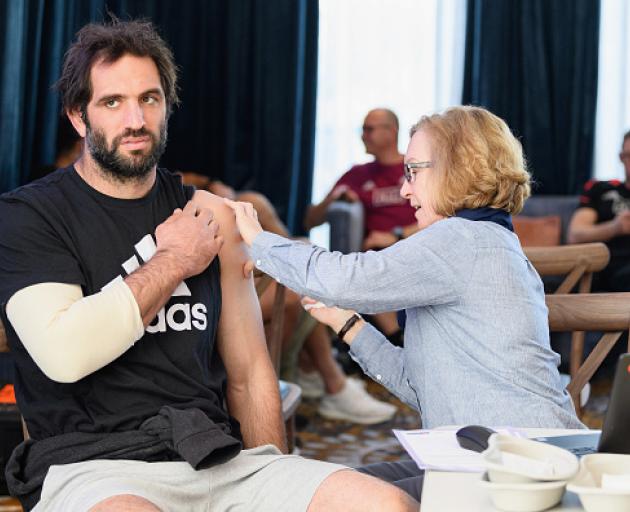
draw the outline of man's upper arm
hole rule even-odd
[[[204,191],[197,191],[192,199],[200,206],[211,209],[214,214],[214,219],[220,224],[219,233],[225,241],[219,254],[221,270],[222,307],[218,335],[218,348],[226,368],[229,383],[244,382],[249,375],[249,371],[261,356],[268,357],[259,303],[256,295],[252,277],[243,277],[243,267],[249,257],[246,247],[237,229],[233,213],[219,197]]]
[[[40,211],[23,202],[4,198],[0,203],[0,303],[4,304],[18,291],[34,284],[49,282],[56,282],[68,284],[85,285],[85,280],[80,265],[71,246],[73,240],[55,230],[52,223],[43,217]]]

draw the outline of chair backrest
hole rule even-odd
[[[630,291],[620,293],[570,294],[557,294],[547,295],[545,299],[549,310],[549,326],[551,331],[573,331],[577,330],[610,332],[627,330],[630,326]]]
[[[282,345],[285,303],[285,296],[286,288],[281,284],[276,281],[274,300],[272,308],[271,325],[271,332],[267,339],[267,345],[271,360],[278,376],[279,374]],[[254,275],[256,292],[259,299],[274,281],[272,277],[256,269]]]
[[[630,293],[570,294],[554,294],[546,295],[546,303],[549,310],[549,327],[552,332],[597,331],[604,333],[585,361],[578,367],[567,388],[575,401],[583,387],[591,378],[613,346],[630,326]]]
[[[523,249],[527,257],[541,276],[549,276],[553,275],[566,276],[564,280],[558,288],[555,293],[561,294],[570,293],[578,282],[580,283],[579,292],[584,293],[590,292],[593,273],[600,271],[607,266],[610,259],[610,252],[604,243],[589,243],[549,247],[528,247]]]

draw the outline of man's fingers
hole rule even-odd
[[[184,207],[183,212],[183,213],[191,215],[195,215],[197,211],[197,207],[195,203],[191,200],[189,201],[188,201]]]
[[[217,221],[212,220],[208,225],[208,228],[212,237],[215,237],[220,227],[220,226]]]
[[[354,191],[349,189],[346,193],[346,195],[347,199],[351,202],[358,202],[359,198],[359,197]]]
[[[214,217],[213,211],[207,208],[202,208],[197,211],[197,217],[205,224],[210,224]]]

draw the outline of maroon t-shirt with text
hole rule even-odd
[[[383,165],[375,161],[354,166],[339,179],[335,186],[346,185],[358,195],[364,207],[366,233],[374,230],[383,231],[390,231],[398,226],[407,226],[415,223],[414,210],[405,199],[400,196],[400,190],[404,179],[402,162],[394,165]]]

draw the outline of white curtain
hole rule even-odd
[[[622,142],[623,134],[630,129],[630,2],[626,0],[601,0],[600,21],[599,66],[594,162],[594,177],[601,180],[625,179],[623,167],[618,157]]]
[[[421,116],[461,102],[465,48],[466,0],[319,0],[320,19],[317,115],[313,202],[320,202],[339,177],[354,164],[371,160],[371,156],[365,154],[359,132],[365,115],[370,109],[378,107],[390,108],[399,116],[400,124],[399,148],[403,153],[408,142],[408,130]],[[327,226],[311,231],[311,241],[327,247]]]

